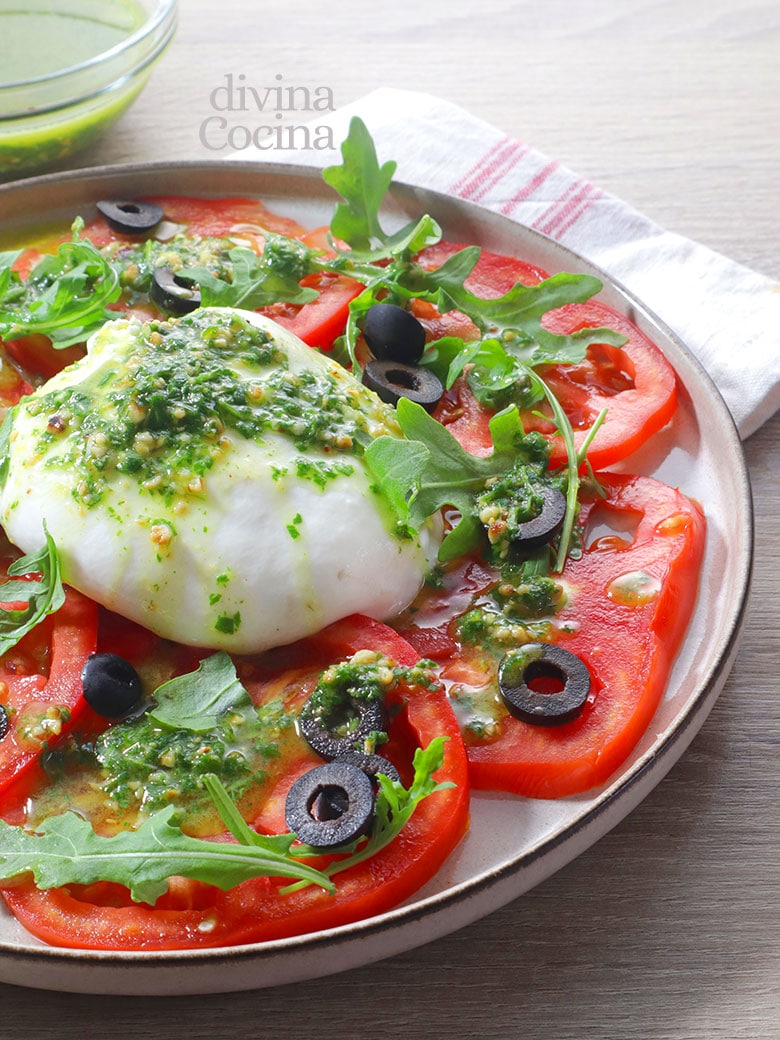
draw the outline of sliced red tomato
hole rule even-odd
[[[48,337],[40,334],[32,334],[27,336],[5,342],[4,346],[7,353],[29,378],[37,382],[46,381],[70,364],[84,356],[85,350],[81,345],[60,349],[55,348]]]
[[[336,338],[344,332],[349,312],[349,304],[363,289],[362,284],[346,276],[326,272],[309,276],[301,282],[303,286],[316,289],[319,295],[312,302],[301,305],[278,303],[260,311],[289,330],[310,346],[323,351],[330,351]]]
[[[81,672],[88,656],[96,650],[97,608],[93,602],[74,590],[68,588],[64,605],[45,619],[0,658],[0,703],[5,709],[8,724],[5,735],[0,742],[0,791],[4,790],[35,763],[43,749],[53,744],[77,722],[87,706],[82,696]]]
[[[212,237],[222,237],[234,234],[240,236],[242,228],[263,229],[291,237],[299,237],[305,230],[293,219],[275,214],[259,201],[240,197],[208,199],[179,196],[162,196],[142,200],[158,204],[163,210],[165,220],[181,226],[182,233]],[[98,215],[87,223],[85,234],[96,246],[101,247],[112,241],[139,242],[139,236],[118,232],[112,229],[102,216]]]
[[[468,805],[467,763],[457,724],[442,690],[397,689],[390,710],[394,713],[388,754],[401,771],[408,774],[413,750],[439,736],[447,737],[444,763],[436,778],[456,785],[423,800],[402,833],[374,857],[337,875],[335,895],[311,886],[284,895],[278,890],[288,882],[270,877],[247,881],[226,892],[184,879],[172,879],[169,891],[154,907],[132,903],[121,886],[104,884],[40,891],[27,882],[6,888],[3,893],[12,912],[38,938],[59,946],[122,950],[140,950],[207,947],[264,941],[336,926],[382,913],[409,896],[436,872],[459,841],[467,825]],[[405,664],[415,663],[419,655],[393,631],[368,619],[353,617],[329,627],[317,637],[275,656],[286,663],[278,672],[247,684],[254,698],[275,695],[288,672],[297,682],[304,661],[313,657],[334,660],[362,649],[375,649]],[[281,786],[293,782],[289,773]]]
[[[626,336],[627,342],[620,348],[603,345],[590,345],[584,362],[576,365],[544,367],[542,374],[562,405],[574,429],[575,443],[578,449],[601,411],[606,408],[606,418],[588,450],[588,459],[597,470],[629,456],[671,420],[677,408],[677,386],[675,373],[659,349],[626,318],[596,300],[584,304],[562,308],[545,316],[543,324],[552,332],[570,334],[585,328],[608,327]],[[552,434],[554,427],[530,411],[522,416],[526,429]],[[553,437],[551,461],[555,466],[565,461],[565,450],[560,437]],[[547,404],[538,409],[550,415]]]
[[[17,403],[24,396],[32,391],[31,385],[22,375],[11,359],[10,353],[6,350],[0,341],[0,409],[11,407]]]
[[[660,350],[625,317],[595,299],[584,304],[567,306],[546,314],[542,325],[556,334],[571,334],[583,328],[609,327],[625,336],[627,341],[621,349],[597,344],[588,348],[586,359],[581,364],[542,366],[540,372],[561,403],[573,427],[576,447],[580,447],[599,414],[606,408],[606,418],[590,446],[588,454],[592,468],[601,469],[629,455],[668,423],[677,409],[676,375]],[[460,379],[444,398],[436,415],[469,450],[481,455],[490,453],[489,414],[481,411],[464,379]],[[489,299],[506,293],[517,282],[532,286],[548,276],[544,270],[516,259],[483,251],[466,285],[476,295]],[[537,414],[551,415],[547,403],[522,413],[526,430],[539,430],[551,438],[551,464],[556,467],[566,462],[566,452],[561,438],[555,435],[555,426]],[[431,338],[454,334],[469,340],[479,335],[474,325],[461,314],[455,312],[427,319]],[[437,267],[462,246],[444,242],[421,255],[425,266]]]
[[[481,740],[466,733],[472,785],[477,788],[498,789],[539,798],[556,798],[588,790],[605,782],[630,754],[644,734],[666,688],[673,663],[693,611],[705,538],[705,521],[700,507],[677,491],[651,478],[602,474],[598,477],[607,498],[582,507],[586,530],[597,533],[601,523],[612,533],[588,535],[582,558],[569,560],[563,573],[569,601],[556,618],[547,641],[556,642],[584,660],[592,678],[591,694],[579,718],[558,726],[535,726],[503,712],[495,734]],[[496,689],[497,657],[464,646],[442,667],[445,679],[467,690]],[[496,575],[482,586],[485,592],[496,583]]]

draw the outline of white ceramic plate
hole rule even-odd
[[[399,953],[462,927],[519,896],[576,857],[622,819],[652,790],[685,750],[714,704],[731,666],[745,616],[752,561],[752,515],[750,489],[739,440],[729,414],[713,384],[687,350],[635,299],[586,261],[542,236],[466,203],[420,189],[398,186],[393,191],[385,222],[404,222],[427,210],[443,225],[445,237],[522,257],[552,272],[563,270],[597,274],[604,282],[603,300],[628,316],[662,348],[680,376],[682,405],[673,423],[627,464],[628,470],[654,475],[702,501],[708,521],[707,543],[696,611],[664,699],[648,731],[630,758],[604,787],[583,795],[551,802],[488,794],[474,795],[470,833],[439,874],[411,900],[391,912],[356,924],[266,944],[214,950],[136,954],[51,949],[31,938],[6,912],[0,913],[0,982],[78,992],[130,994],[189,994],[253,989],[326,975]],[[213,162],[141,165],[90,170],[38,178],[0,188],[2,246],[47,222],[91,214],[96,199],[171,194],[211,197],[252,196],[312,227],[329,221],[335,198],[316,172],[294,167]]]

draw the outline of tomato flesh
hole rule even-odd
[[[0,658],[0,702],[6,710],[8,728],[0,744],[0,793],[19,779],[37,760],[44,747],[51,746],[76,724],[87,707],[81,692],[81,672],[88,656],[95,651],[97,634],[97,605],[78,592],[68,589],[63,607],[43,621]]]
[[[586,303],[569,305],[546,314],[541,324],[555,334],[571,334],[581,329],[608,327],[625,336],[627,342],[620,349],[598,344],[589,347],[586,360],[578,365],[542,365],[540,372],[559,400],[573,425],[575,445],[579,449],[603,408],[607,414],[588,449],[589,462],[593,469],[601,469],[629,456],[670,421],[677,408],[676,375],[660,350],[629,320],[596,299]],[[474,454],[488,454],[492,446],[488,424],[493,414],[476,404],[466,380],[461,377],[440,404],[435,416]],[[506,293],[514,284],[535,285],[549,276],[542,268],[483,250],[465,285],[477,296],[493,298]],[[552,423],[536,414],[551,415],[547,402],[521,413],[525,429],[542,431],[551,441],[551,467],[567,463],[565,448]],[[480,335],[474,325],[457,311],[432,318],[428,323],[430,339],[450,335],[472,340]],[[437,267],[462,246],[442,242],[420,256],[425,267]]]
[[[10,909],[34,936],[59,946],[121,950],[152,950],[218,946],[263,941],[335,927],[381,913],[409,896],[436,873],[463,836],[468,820],[468,767],[457,724],[443,689],[396,690],[390,746],[399,769],[408,774],[413,750],[439,736],[447,737],[444,762],[435,779],[456,785],[423,800],[402,832],[374,857],[337,875],[335,895],[313,885],[285,895],[278,890],[290,882],[272,878],[253,879],[224,892],[210,885],[174,878],[168,894],[155,907],[133,903],[122,886],[102,884],[41,891],[28,882],[10,886],[2,892]],[[354,616],[328,628],[291,655],[299,661],[312,654],[334,659],[365,648],[393,654],[400,664],[414,664],[419,655],[394,631],[368,618]],[[281,784],[277,802],[299,772],[320,760],[309,754],[292,763]],[[247,684],[255,700],[263,697],[263,682]],[[267,824],[271,815],[266,807],[260,822]]]
[[[558,643],[582,659],[591,673],[591,695],[578,719],[556,726],[538,726],[504,712],[497,732],[482,739],[466,735],[471,785],[476,789],[502,790],[537,798],[557,798],[583,792],[603,784],[629,756],[646,731],[667,684],[671,668],[693,610],[705,537],[705,521],[700,507],[679,492],[650,478],[600,474],[598,478],[607,496],[598,508],[592,503],[582,508],[585,521],[598,510],[619,526],[628,520],[629,535],[604,535],[588,545],[580,559],[569,559],[561,577],[570,591],[569,600],[552,624],[548,641]],[[460,646],[452,658],[443,662],[442,675],[448,684],[495,688],[497,658]],[[482,590],[488,590],[497,580],[485,575]]]

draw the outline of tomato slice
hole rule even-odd
[[[24,396],[32,392],[32,386],[23,376],[16,366],[15,358],[12,362],[11,352],[5,349],[4,345],[0,341],[0,409],[5,409],[14,405]]]
[[[585,505],[582,514],[590,531],[582,557],[568,561],[563,574],[570,600],[556,618],[549,639],[583,659],[592,677],[591,694],[579,718],[558,726],[536,726],[505,713],[499,722],[498,733],[486,739],[466,736],[472,786],[478,788],[503,790],[538,798],[556,798],[581,792],[604,783],[630,754],[646,730],[667,685],[672,666],[693,610],[705,537],[705,521],[700,507],[676,490],[648,477],[599,474],[606,496],[602,503]],[[446,680],[474,689],[495,687],[496,660],[464,648],[442,669]],[[596,536],[601,524],[609,532]]]
[[[292,332],[310,346],[325,351],[332,349],[335,339],[343,333],[348,317],[350,303],[363,289],[362,284],[346,276],[325,272],[305,277],[300,284],[306,287],[315,288],[319,295],[310,303],[299,305],[284,303],[275,304],[260,311]]]
[[[596,344],[589,347],[585,361],[577,365],[545,367],[541,373],[561,403],[573,426],[575,443],[578,449],[601,411],[606,408],[606,418],[588,450],[588,457],[592,466],[597,469],[609,466],[631,454],[668,423],[677,409],[677,386],[674,372],[658,348],[627,319],[599,301],[591,300],[585,304],[567,306],[547,315],[543,324],[552,332],[570,334],[584,328],[608,327],[626,336],[627,342],[620,348]],[[523,414],[524,427],[552,435],[553,427],[533,412]],[[550,462],[553,466],[563,464],[567,458],[561,437],[553,437]],[[550,414],[547,403],[538,410]]]
[[[0,793],[17,780],[35,763],[43,749],[50,746],[76,724],[87,707],[82,695],[81,673],[87,658],[96,649],[97,607],[93,602],[74,590],[68,588],[63,606],[45,619],[0,658],[0,702],[6,710],[8,728],[0,743]]]
[[[209,199],[180,196],[163,196],[144,199],[160,206],[164,213],[164,220],[179,225],[182,232],[207,237],[224,237],[232,234],[239,238],[243,229],[266,230],[292,237],[299,237],[305,230],[293,219],[275,214],[259,201],[240,197]],[[87,223],[85,234],[96,246],[101,247],[113,241],[139,242],[139,236],[115,231],[110,227],[102,216],[98,215]]]
[[[83,347],[79,345],[60,349],[55,348],[49,338],[40,334],[32,334],[13,340],[6,341],[4,345],[6,352],[31,380],[36,382],[47,381],[68,365],[82,358],[85,352]],[[25,381],[25,393],[31,392],[32,386]]]
[[[625,336],[627,341],[621,349],[595,344],[588,348],[586,359],[581,364],[543,366],[539,371],[560,401],[573,426],[575,443],[579,449],[600,412],[606,408],[606,418],[589,447],[588,456],[593,469],[602,469],[628,456],[669,422],[677,408],[676,375],[660,350],[628,319],[596,299],[583,304],[570,305],[546,314],[542,322],[545,328],[557,334],[571,334],[583,328],[609,327]],[[491,416],[476,404],[466,381],[461,378],[444,398],[436,414],[465,447],[477,454],[488,454],[492,448],[488,425]],[[484,251],[465,284],[474,294],[486,298],[499,297],[518,282],[533,286],[548,276],[543,269],[516,259]],[[551,465],[555,467],[566,463],[566,452],[561,438],[555,435],[554,424],[536,414],[551,415],[546,403],[523,412],[524,428],[542,432],[551,439]],[[454,312],[424,321],[432,338],[454,334],[470,341],[479,333],[466,317]],[[426,267],[438,267],[461,246],[443,242],[420,255]]]
[[[468,815],[468,767],[457,724],[442,689],[398,689],[394,698],[389,757],[407,774],[413,751],[438,736],[447,736],[444,763],[436,778],[456,785],[424,799],[401,834],[372,858],[337,875],[335,895],[311,886],[284,895],[278,891],[288,882],[270,877],[247,881],[224,893],[210,885],[173,878],[169,891],[154,907],[132,903],[122,886],[102,884],[41,891],[26,882],[4,889],[3,895],[14,914],[39,939],[59,946],[121,950],[179,949],[264,941],[341,925],[381,913],[409,896],[436,872],[464,834]],[[263,680],[246,684],[255,698],[261,698],[268,682],[274,690],[290,676],[296,682],[304,661],[324,657],[332,661],[362,649],[375,649],[407,665],[417,662],[418,654],[391,628],[355,615],[324,630],[319,636],[274,655],[283,664]],[[295,762],[279,787],[289,787],[299,766]]]

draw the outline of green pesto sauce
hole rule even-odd
[[[323,490],[328,482],[339,476],[351,476],[354,472],[354,465],[340,460],[315,460],[301,457],[295,460],[296,470],[296,476],[300,479],[305,479],[310,481]]]
[[[494,667],[485,670],[495,676],[487,685],[479,687],[455,684],[447,691],[466,742],[482,742],[494,739],[500,734],[507,712],[499,693],[495,665],[507,651],[529,642],[549,640],[550,626],[555,616],[565,604],[565,593],[562,584],[551,576],[533,572],[541,563],[541,556],[528,564],[513,562],[503,564],[499,582],[485,595],[479,598],[455,623],[456,636],[462,643],[479,649],[479,653],[492,660]]]
[[[488,742],[497,738],[502,730],[507,711],[495,686],[473,688],[456,684],[448,692],[449,699],[465,741],[469,744]]]
[[[0,4],[0,37],[3,41],[0,79],[5,83],[24,81],[32,77],[51,75],[89,60],[122,43],[147,20],[144,6],[135,0],[72,0],[66,5],[32,5],[4,0]],[[60,110],[5,121],[0,129],[0,175],[16,175],[47,167],[66,158],[87,145],[130,104],[145,83],[149,71],[124,79],[111,90],[104,91],[104,73],[97,67],[93,73],[83,73],[81,92],[90,100]]]
[[[552,486],[562,489],[562,478],[548,471],[548,447],[536,433],[525,436],[514,466],[501,477],[490,480],[475,502],[475,512],[487,534],[486,558],[498,569],[499,579],[488,594],[472,604],[471,608],[459,618],[456,627],[458,638],[465,643],[498,649],[538,638],[565,602],[563,587],[550,573],[550,550],[546,547],[526,557],[512,543],[521,525],[535,518],[543,507],[545,489]]]
[[[221,440],[226,429],[261,444],[265,433],[274,432],[289,437],[299,451],[314,447],[336,453],[334,461],[311,462],[301,459],[297,474],[309,476],[318,486],[351,469],[338,455],[361,453],[368,439],[363,418],[337,379],[323,368],[290,371],[286,355],[267,334],[237,315],[201,308],[182,318],[139,324],[129,361],[75,386],[58,389],[29,400],[25,406],[33,414],[48,416],[47,426],[36,448],[43,454],[56,443],[60,450],[50,454],[47,465],[75,468],[81,478],[74,486],[74,497],[87,507],[99,503],[114,472],[135,475],[140,489],[169,501],[206,474],[222,452]],[[236,373],[240,366],[249,377]]]
[[[539,434],[533,433],[525,436],[517,459],[511,469],[502,476],[489,480],[482,494],[476,497],[475,508],[476,514],[486,530],[494,559],[502,560],[507,558],[512,549],[512,543],[522,525],[538,516],[543,507],[545,489],[551,485],[560,487],[560,478],[552,478],[548,470],[548,448]]]
[[[236,243],[226,238],[178,234],[166,242],[150,238],[138,244],[115,242],[103,248],[102,253],[118,264],[121,284],[130,294],[130,301],[135,303],[138,296],[148,296],[155,270],[161,267],[168,267],[175,272],[191,267],[203,267],[219,278],[230,282],[233,268],[228,252],[235,247]]]
[[[422,660],[410,668],[406,668],[375,652],[362,651],[346,661],[329,667],[322,674],[303,708],[302,714],[312,718],[339,739],[348,737],[356,730],[360,721],[359,704],[385,700],[388,694],[400,684],[430,688],[435,683],[433,662]],[[370,735],[374,746],[387,741],[387,734],[383,732]],[[373,751],[373,747],[361,746],[355,750]]]
[[[4,82],[14,82],[53,73],[88,60],[123,42],[130,34],[142,25],[145,17],[143,6],[132,0],[71,0],[66,6],[48,5],[48,9],[35,9],[36,5],[3,2],[0,6],[0,28],[3,40],[2,78]]]
[[[457,635],[463,642],[500,649],[543,637],[551,621],[565,604],[565,594],[562,584],[550,575],[533,573],[533,567],[511,562],[502,566],[500,580],[482,600],[461,616],[457,623]]]
[[[234,799],[239,799],[250,787],[262,785],[268,765],[280,756],[279,744],[283,731],[294,725],[294,720],[285,711],[280,701],[273,701],[263,706],[229,710],[221,717],[213,729],[203,732],[164,727],[147,715],[113,725],[93,741],[80,741],[73,735],[44,757],[44,767],[54,777],[67,776],[77,768],[90,774],[92,787],[121,810],[149,813],[172,803],[188,813],[211,803],[202,782],[205,775],[216,774]]]
[[[546,546],[526,556],[512,543],[519,526],[537,516],[543,505],[545,488],[552,486],[563,490],[562,478],[547,469],[548,446],[539,443],[538,435],[530,434],[525,437],[516,463],[506,475],[489,482],[475,503],[475,512],[487,533],[485,557],[496,570],[497,579],[490,589],[473,599],[469,608],[455,621],[454,633],[462,643],[474,648],[492,664],[483,668],[486,674],[495,673],[495,663],[510,649],[532,641],[549,639],[551,623],[567,601],[563,584],[551,572],[551,548]],[[456,683],[449,688],[448,695],[467,743],[477,743],[497,739],[507,715],[495,677],[485,685],[477,687]]]
[[[513,560],[505,561],[501,567],[499,581],[456,621],[456,635],[462,642],[497,653],[532,640],[544,639],[548,633],[550,623],[567,601],[561,581],[548,574],[539,572],[544,565],[548,553],[546,549],[534,558],[523,562]]]
[[[241,627],[242,620],[240,612],[238,611],[229,615],[220,615],[217,619],[214,625],[215,630],[221,633],[229,635],[235,634]],[[219,597],[216,601],[219,602]]]
[[[241,245],[240,237],[214,237],[180,233],[163,242],[153,237],[137,244],[115,242],[103,247],[102,253],[117,265],[121,285],[128,295],[128,301],[132,304],[149,297],[155,270],[166,266],[176,273],[194,268],[203,268],[220,280],[230,284],[235,282],[235,268],[233,250],[247,250]],[[299,241],[265,231],[262,253],[262,265],[265,272],[274,276],[282,284],[295,284],[312,272],[312,250]]]

